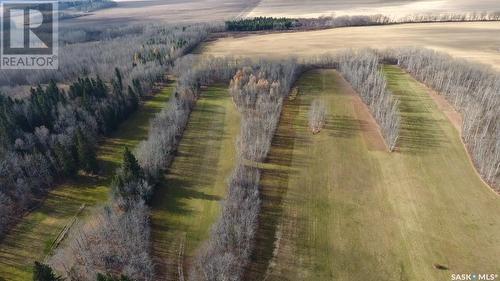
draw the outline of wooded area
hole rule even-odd
[[[107,280],[122,275],[133,280],[155,280],[156,269],[151,254],[150,201],[163,174],[176,155],[178,146],[202,88],[213,83],[230,81],[229,92],[242,118],[239,138],[236,143],[238,159],[228,183],[228,195],[223,202],[220,219],[213,226],[210,236],[193,261],[187,277],[191,280],[241,280],[253,250],[260,209],[261,164],[266,161],[281,114],[283,104],[300,72],[313,68],[336,68],[360,96],[379,126],[389,151],[397,150],[400,133],[400,103],[388,88],[380,67],[383,62],[395,62],[418,79],[444,95],[463,115],[463,138],[482,177],[494,186],[498,186],[500,173],[500,79],[497,73],[481,65],[475,65],[429,50],[408,48],[378,52],[371,50],[346,51],[335,55],[322,55],[299,63],[293,59],[281,61],[205,57],[185,54],[206,38],[210,32],[221,29],[219,25],[170,26],[148,25],[101,31],[90,30],[64,34],[60,70],[42,72],[28,71],[0,72],[0,84],[8,94],[0,94],[0,238],[23,213],[36,206],[48,191],[60,182],[79,174],[99,176],[100,169],[95,156],[99,138],[108,134],[135,111],[150,93],[155,83],[163,81],[167,72],[176,79],[176,90],[168,105],[151,120],[147,139],[141,142],[135,152],[124,146],[122,165],[116,172],[110,185],[109,201],[93,212],[92,216],[72,228],[66,241],[49,260],[49,265],[70,280]],[[225,22],[228,31],[240,31],[319,27],[381,24],[392,23],[383,16],[367,16],[292,20],[286,19],[260,18]],[[328,109],[322,100],[316,99],[309,105],[308,126],[314,135],[326,125]],[[419,17],[411,21],[499,20],[500,14],[475,14],[464,17]],[[30,88],[29,93],[16,95],[20,87]],[[47,270],[43,264],[38,264],[40,270]]]
[[[99,136],[108,134],[112,131],[139,106],[141,99],[150,92],[154,83],[162,80],[165,72],[175,59],[204,39],[210,27],[203,26],[187,27],[142,26],[143,34],[117,35],[107,40],[71,44],[61,48],[61,64],[58,70],[41,72],[30,70],[0,71],[0,85],[15,90],[20,86],[34,85],[27,97],[13,97],[0,95],[0,236],[6,231],[8,225],[36,203],[56,182],[55,178],[62,179],[73,176],[80,170],[86,173],[99,174],[99,168],[96,161],[95,150]],[[70,87],[62,87],[61,83],[65,83]],[[128,32],[136,29],[123,29]]]
[[[500,12],[479,12],[475,13],[456,13],[420,15],[412,15],[394,18],[379,14],[373,15],[353,15],[331,16],[325,16],[317,18],[286,18],[260,17],[230,20],[225,22],[226,30],[236,32],[241,31],[286,30],[306,30],[344,27],[365,26],[410,23],[452,22],[483,21],[496,21],[500,20]]]

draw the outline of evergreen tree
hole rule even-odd
[[[130,150],[125,146],[123,157],[123,162],[121,167],[113,179],[111,186],[113,196],[126,198],[132,196],[142,195],[139,190],[133,189],[135,184],[137,187],[144,179],[144,174],[137,160]]]
[[[133,87],[134,91],[137,95],[142,97],[143,95],[143,93],[140,80],[138,79],[133,79],[132,84],[133,82]]]
[[[61,171],[63,175],[68,176],[74,175],[77,171],[77,164],[72,152],[70,149],[60,144],[56,144],[54,148],[54,152],[60,167],[60,171]]]
[[[120,96],[124,93],[122,92],[123,90],[122,77],[120,72],[118,68],[115,68],[115,78],[112,80],[113,90],[115,94]]]
[[[128,86],[128,92],[130,100],[131,112],[135,111],[138,108],[139,104],[139,99],[135,92],[133,90],[131,86]]]
[[[122,166],[121,171],[123,178],[123,180],[129,182],[136,181],[142,178],[143,177],[143,173],[141,168],[137,160],[130,150],[126,147],[125,146],[123,157],[123,162]]]
[[[12,142],[13,138],[15,125],[14,122],[14,115],[12,111],[13,101],[9,98],[4,97],[0,92],[0,146],[6,147]]]
[[[34,265],[33,276],[33,281],[60,281],[64,280],[59,276],[56,276],[52,268],[47,265],[35,261]]]
[[[120,86],[121,88],[122,86],[122,76],[118,68],[115,68],[115,74],[117,81]]]
[[[95,173],[97,170],[97,159],[96,155],[95,148],[92,144],[82,132],[79,128],[76,133],[76,148],[78,159],[79,167],[85,171],[89,173]]]
[[[96,86],[95,84],[96,90],[96,96],[102,98],[106,96],[107,94],[107,89],[105,84],[103,80],[98,76],[97,75],[96,82]]]

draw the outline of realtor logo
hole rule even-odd
[[[1,40],[0,63],[0,69],[58,69],[58,21],[57,2],[51,1],[2,1],[1,6]]]

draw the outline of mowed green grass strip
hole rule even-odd
[[[76,180],[68,181],[52,190],[38,208],[24,217],[0,243],[0,280],[15,281],[31,280],[33,261],[42,261],[49,252],[53,242],[66,225],[71,222],[83,203],[87,206],[80,216],[84,216],[89,214],[93,206],[106,201],[110,182],[115,170],[121,163],[124,146],[133,148],[142,140],[146,138],[151,118],[164,107],[168,104],[168,100],[175,86],[171,84],[143,104],[140,109],[127,119],[111,136],[104,138],[99,147],[98,158],[102,171],[99,177],[78,176]]]
[[[209,236],[211,227],[216,220],[220,213],[220,201],[225,197],[227,189],[227,181],[235,164],[235,144],[240,128],[240,115],[230,97],[226,85],[212,85],[203,91],[190,116],[188,124],[178,148],[178,152],[161,185],[156,189],[152,203],[152,249],[158,275],[156,280],[180,280],[179,274],[187,275],[193,257],[196,251]]]
[[[303,75],[297,83],[301,94],[293,101],[288,101],[285,106],[262,179],[263,206],[253,261],[247,273],[247,280],[399,280],[450,280],[452,273],[492,273],[500,271],[497,257],[500,252],[500,202],[498,197],[483,184],[467,157],[457,131],[439,110],[427,93],[425,88],[396,67],[384,67],[391,90],[401,99],[402,127],[400,151],[392,153],[373,145],[376,127],[352,90],[337,72],[331,70],[311,71]],[[325,128],[318,135],[313,135],[307,126],[308,111],[313,98],[321,98],[327,103],[328,115]],[[435,265],[446,265],[450,270],[436,270]]]

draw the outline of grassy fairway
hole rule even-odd
[[[135,147],[140,141],[146,137],[150,118],[165,106],[174,87],[170,85],[149,100],[114,132],[111,136],[103,140],[98,153],[99,162],[103,169],[100,178],[94,178],[81,176],[74,181],[64,183],[50,192],[41,207],[30,213],[0,242],[0,280],[12,281],[21,280],[19,281],[31,280],[31,272],[34,259],[42,261],[49,252],[51,244],[66,225],[72,221],[83,203],[88,206],[82,214],[88,214],[91,207],[106,200],[111,176],[120,163],[124,146]]]
[[[227,85],[213,85],[204,91],[191,114],[187,128],[180,143],[177,155],[165,177],[162,186],[158,187],[152,202],[152,222],[153,252],[159,276],[156,280],[179,280],[179,270],[188,269],[189,260],[203,241],[207,238],[211,227],[219,214],[219,201],[225,197],[227,185],[226,181],[230,174],[234,165],[235,155],[235,143],[240,127],[240,117],[227,91]]]
[[[298,82],[300,93],[297,99],[286,104],[262,180],[263,205],[254,260],[247,273],[247,280],[371,280],[375,281],[386,280],[450,280],[451,273],[476,272],[487,273],[500,271],[500,265],[495,257],[500,253],[500,217],[500,200],[479,179],[469,161],[455,129],[432,101],[423,87],[396,67],[384,68],[391,88],[401,100],[403,126],[400,151],[392,154],[374,144],[380,137],[372,132],[376,129],[365,108],[335,71],[315,71],[306,73]],[[312,100],[318,96],[327,102],[328,116],[325,128],[314,136],[307,127],[307,113]],[[449,266],[449,271],[434,269],[434,263]]]

